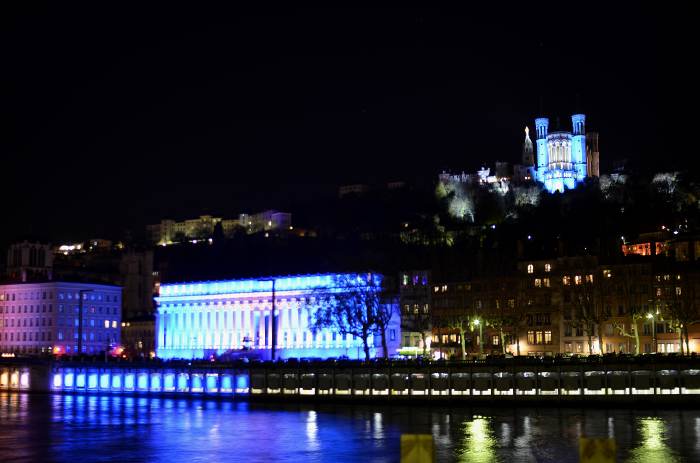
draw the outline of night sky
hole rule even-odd
[[[165,216],[180,219],[206,211],[228,216],[265,207],[284,207],[329,191],[338,184],[433,177],[443,168],[472,170],[492,160],[518,161],[525,125],[531,125],[542,108],[555,125],[557,115],[568,130],[571,112],[585,111],[589,130],[599,130],[603,162],[624,157],[646,166],[660,153],[667,114],[664,103],[680,95],[682,68],[689,60],[680,47],[691,35],[681,24],[670,35],[664,27],[691,14],[688,10],[664,13],[636,5],[621,7],[578,2],[578,10],[527,2],[529,8],[502,5],[491,11],[426,9],[291,9],[245,10],[185,9],[167,4],[118,8],[55,5],[2,11],[2,134],[3,222],[0,243],[27,234],[57,239],[112,236]],[[662,159],[671,166],[680,163],[684,154],[670,151]],[[661,83],[670,73],[680,79],[670,86]]]

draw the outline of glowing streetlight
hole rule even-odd
[[[474,325],[478,326],[479,330],[479,348],[480,354],[483,354],[483,330],[481,322],[480,324],[480,319],[476,318],[473,322]]]
[[[655,315],[651,313],[648,313],[646,317],[647,319],[651,319],[652,325],[652,345],[653,353],[656,353],[657,347],[656,336],[655,319]]]

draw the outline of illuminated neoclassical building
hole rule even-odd
[[[549,118],[539,118],[535,120],[536,132],[536,180],[543,183],[549,192],[562,192],[566,189],[573,189],[587,177],[599,175],[598,168],[597,134],[592,132],[590,140],[596,142],[593,150],[587,148],[587,136],[585,126],[585,114],[573,114],[572,119],[572,131],[559,131],[549,132]]]
[[[277,358],[306,357],[337,357],[364,358],[361,340],[326,329],[315,333],[310,329],[315,311],[314,293],[319,290],[338,291],[337,285],[338,277],[354,277],[358,275],[325,274],[276,277],[260,279],[211,281],[161,285],[156,318],[156,353],[159,358],[208,358],[213,355],[246,349],[262,358],[269,358],[272,345],[272,303],[274,298],[277,317]],[[392,321],[387,332],[387,340],[390,354],[395,353],[400,345],[400,315],[397,307],[393,309]],[[373,335],[370,339],[372,356],[381,355],[381,338]]]

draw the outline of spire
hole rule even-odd
[[[525,133],[526,143],[529,139],[530,140],[530,144],[531,142],[529,135],[529,130],[528,126],[525,126]]]

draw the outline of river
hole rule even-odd
[[[618,462],[663,462],[700,461],[700,409],[627,409],[528,407],[455,407],[356,405],[298,405],[115,396],[44,395],[0,393],[0,462],[159,462],[168,463],[191,462],[395,462],[400,460],[400,435],[406,433],[433,434],[437,461],[492,462],[578,462],[578,440],[580,436],[616,438]]]

